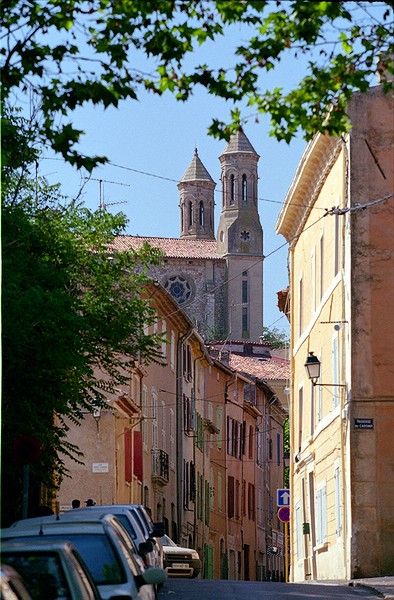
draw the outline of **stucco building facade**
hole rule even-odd
[[[295,581],[310,579],[344,579],[394,574],[394,521],[392,511],[392,500],[394,493],[394,453],[391,439],[394,415],[394,302],[393,101],[378,85],[365,94],[355,95],[348,108],[353,130],[341,139],[317,135],[308,146],[301,160],[278,219],[276,228],[289,242],[290,283],[289,287],[291,332],[291,433],[292,467],[291,473],[292,551],[291,578]],[[310,352],[321,362],[321,374],[315,385],[307,376],[304,365]]]

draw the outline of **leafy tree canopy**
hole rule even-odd
[[[126,383],[136,358],[142,363],[157,360],[162,341],[158,334],[147,334],[144,326],[154,323],[155,312],[149,301],[141,299],[141,291],[150,280],[148,269],[160,260],[159,252],[145,245],[140,251],[115,252],[111,245],[112,239],[124,231],[126,219],[121,213],[115,216],[101,211],[91,212],[77,202],[67,202],[60,195],[57,186],[49,186],[45,179],[37,180],[28,174],[28,166],[34,154],[30,132],[25,132],[23,119],[16,119],[10,114],[3,116],[4,130],[13,140],[17,129],[20,145],[13,153],[14,167],[3,165],[2,208],[2,270],[3,346],[2,443],[3,509],[14,510],[22,488],[11,447],[18,436],[33,435],[40,441],[42,448],[41,458],[34,466],[35,479],[50,489],[56,486],[64,474],[62,455],[78,457],[80,452],[67,441],[67,417],[77,424],[98,406],[105,406],[105,400],[121,384]]]
[[[269,344],[271,348],[276,349],[285,348],[289,347],[290,339],[289,341],[289,336],[285,331],[281,331],[275,327],[270,328],[266,327],[263,327],[263,338],[265,343]]]
[[[82,157],[75,148],[82,132],[74,128],[69,116],[71,111],[87,103],[117,107],[125,98],[138,99],[143,89],[160,95],[169,90],[180,100],[187,100],[196,85],[204,86],[209,93],[224,98],[232,104],[232,124],[228,125],[215,119],[211,126],[211,133],[228,137],[242,122],[239,103],[248,104],[256,116],[267,113],[271,116],[271,134],[288,142],[301,127],[308,140],[317,131],[338,135],[349,127],[346,115],[346,104],[354,91],[365,91],[372,82],[378,56],[385,56],[383,64],[392,73],[393,38],[392,33],[392,2],[327,2],[239,0],[119,0],[115,2],[107,0],[2,0],[2,78],[4,99],[32,88],[39,94],[41,116],[38,127],[41,137],[70,162],[91,169],[98,162],[104,162],[104,157]],[[188,58],[198,46],[232,33],[231,27],[241,27],[245,41],[236,48],[230,63],[215,69],[208,63],[188,68]],[[291,92],[277,88],[264,90],[261,76],[272,69],[288,55],[296,58],[304,54],[309,60],[308,75]],[[135,68],[137,52],[148,59],[147,74]],[[331,106],[329,119],[326,111]]]

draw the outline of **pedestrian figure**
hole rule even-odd
[[[86,502],[85,500],[86,506],[95,506],[96,504],[96,503],[95,499],[91,498],[89,498]]]
[[[73,500],[72,501],[72,508],[75,509],[80,508],[81,503],[79,499],[75,499]]]

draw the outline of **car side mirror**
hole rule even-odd
[[[149,540],[145,542],[141,542],[139,545],[139,553],[142,557],[143,556],[153,551],[154,545],[154,544],[152,540]]]
[[[159,567],[149,567],[140,575],[135,576],[135,581],[138,589],[142,586],[146,584],[155,585],[160,585],[166,581],[167,577],[167,572],[163,569]]]
[[[150,536],[158,538],[163,536],[164,534],[165,536],[165,530],[164,523],[162,522],[154,522],[153,525],[153,529]]]

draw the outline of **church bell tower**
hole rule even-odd
[[[214,190],[216,185],[200,159],[198,155],[197,149],[195,149],[194,157],[190,165],[186,171],[178,185],[180,192],[181,228],[180,237],[183,238],[214,240]]]
[[[221,165],[222,207],[217,237],[218,254],[226,259],[227,267],[227,335],[231,340],[259,341],[263,331],[263,233],[258,211],[258,172],[257,168],[259,157],[244,132],[242,128],[234,134],[220,158]]]

